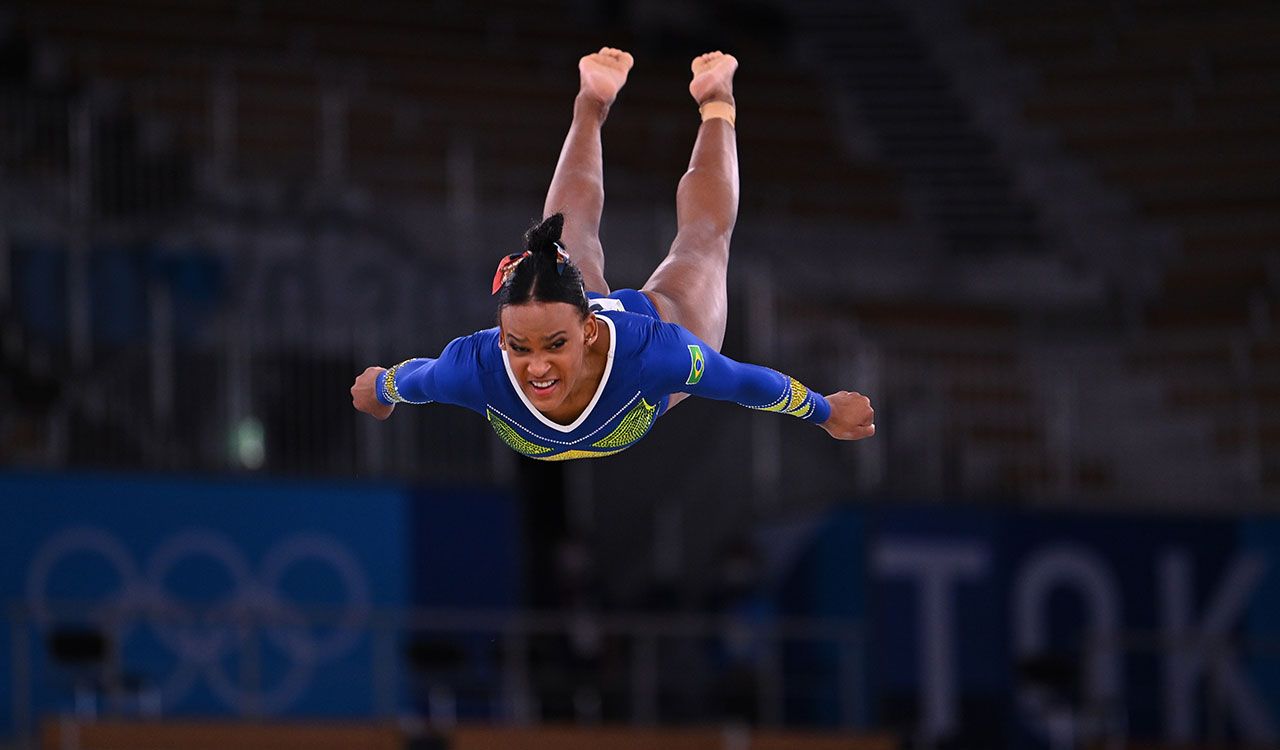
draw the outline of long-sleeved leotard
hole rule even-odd
[[[536,410],[519,387],[500,344],[497,327],[455,339],[447,345],[438,358],[416,358],[400,364],[379,378],[377,393],[382,403],[449,403],[463,406],[485,415],[495,431],[513,450],[543,460],[562,460],[610,455],[626,449],[646,435],[666,408],[670,394],[681,392],[717,400],[732,401],[751,408],[784,413],[817,423],[826,422],[831,410],[825,399],[792,378],[765,367],[738,362],[719,353],[679,325],[662,322],[645,296],[633,290],[620,290],[606,298],[591,296],[598,318],[611,329],[610,350],[601,382],[591,403],[571,425],[558,424]]]

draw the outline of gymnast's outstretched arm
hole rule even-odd
[[[485,399],[477,380],[475,366],[477,348],[484,346],[485,331],[470,335],[456,338],[445,347],[438,358],[412,358],[390,368],[368,367],[357,379],[351,390],[353,404],[356,409],[380,420],[387,420],[397,403],[422,404],[436,402],[460,405],[483,414]]]
[[[797,380],[767,367],[736,361],[723,355],[679,325],[659,323],[653,330],[649,349],[651,353],[648,368],[663,390],[734,402],[750,408],[787,414],[818,424],[838,439],[854,440],[874,436],[874,413],[868,398],[855,392],[841,391],[825,397],[811,390]]]

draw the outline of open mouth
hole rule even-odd
[[[548,380],[534,380],[528,381],[530,384],[535,395],[543,396],[552,392],[559,382],[558,379],[550,379]]]

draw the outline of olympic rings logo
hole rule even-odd
[[[369,619],[370,595],[367,577],[360,563],[339,539],[319,533],[300,533],[282,539],[267,551],[255,572],[240,549],[225,536],[207,529],[185,530],[166,539],[154,551],[145,567],[139,564],[118,537],[100,528],[80,527],[63,530],[44,543],[33,558],[27,576],[27,602],[35,622],[45,631],[61,620],[48,593],[54,572],[94,556],[118,577],[120,589],[102,597],[90,611],[78,615],[109,630],[118,645],[123,645],[145,622],[158,642],[176,659],[176,666],[159,687],[165,706],[179,705],[202,676],[216,697],[228,707],[239,712],[279,713],[292,705],[308,690],[317,667],[344,656],[357,646]],[[297,603],[288,600],[282,588],[286,575],[304,563],[320,563],[336,573],[344,594],[335,621],[325,623],[327,632],[317,633]],[[176,597],[167,586],[177,565],[194,560],[211,561],[229,577],[231,590],[216,601],[197,606]],[[248,686],[231,675],[228,668],[258,634],[288,661],[284,675],[272,686]]]

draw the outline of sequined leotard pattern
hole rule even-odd
[[[670,394],[679,392],[738,403],[749,408],[779,412],[821,423],[829,417],[830,408],[824,398],[790,377],[765,367],[737,362],[721,354],[679,325],[663,322],[645,295],[634,290],[619,290],[608,296],[590,295],[596,315],[610,330],[610,352],[599,388],[583,414],[570,425],[558,424],[536,410],[520,389],[504,351],[500,350],[497,327],[452,340],[437,358],[414,358],[401,363],[379,379],[378,398],[385,403],[448,403],[463,406],[484,415],[499,438],[517,452],[540,460],[566,460],[607,456],[623,451],[647,435],[668,405]]]

